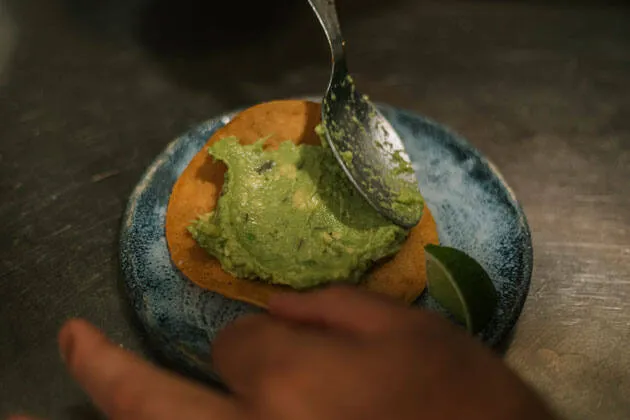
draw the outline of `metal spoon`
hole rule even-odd
[[[342,37],[334,0],[308,0],[323,28],[329,43],[332,55],[332,72],[327,90],[322,102],[322,119],[326,139],[339,163],[353,184],[371,205],[382,215],[394,223],[407,228],[415,226],[419,221],[422,211],[422,200],[418,190],[418,184],[401,140],[391,125],[372,103],[356,89],[353,81],[348,72],[344,50],[345,42]]]

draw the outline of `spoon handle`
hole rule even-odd
[[[345,61],[345,57],[344,46],[345,42],[342,35],[334,0],[308,0],[316,15],[320,23],[323,28],[329,43],[333,59],[333,63],[340,63]]]

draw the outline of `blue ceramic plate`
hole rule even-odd
[[[493,318],[479,336],[488,345],[495,345],[508,335],[518,318],[528,291],[532,268],[532,249],[530,233],[525,216],[512,192],[495,168],[476,150],[463,139],[442,126],[416,114],[383,105],[378,105],[402,137],[415,169],[423,195],[436,220],[441,243],[463,250],[480,262],[489,273],[498,291],[499,303]],[[211,119],[173,141],[148,169],[131,195],[121,231],[120,252],[122,271],[130,300],[154,348],[170,362],[208,377],[213,377],[209,364],[209,346],[218,331],[241,314],[261,310],[248,304],[231,300],[218,294],[200,289],[187,280],[171,262],[165,238],[165,214],[171,190],[177,178],[215,130],[226,124],[237,112],[233,112]],[[415,304],[440,311],[439,307],[425,292]]]

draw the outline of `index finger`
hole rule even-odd
[[[193,419],[204,419],[210,416],[224,420],[236,420],[241,418],[236,405],[229,397],[215,393],[199,385],[157,368],[112,343],[94,327],[82,320],[72,320],[65,324],[59,335],[60,349],[71,373],[91,397],[96,405],[111,418],[120,419],[154,420],[180,418]]]

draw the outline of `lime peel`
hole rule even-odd
[[[428,293],[458,321],[465,325],[470,332],[476,333],[484,328],[494,313],[497,305],[497,292],[488,274],[477,261],[462,251],[454,248],[429,244],[425,247],[427,264]]]

